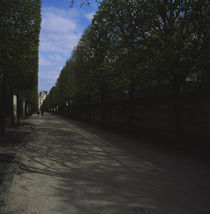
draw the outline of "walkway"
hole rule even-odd
[[[20,167],[14,181],[5,213],[8,214],[154,214],[205,214],[210,213],[210,166],[202,162],[191,157],[185,157],[171,152],[153,150],[140,142],[139,141],[138,156],[118,147],[122,137],[109,137],[109,141],[97,134],[86,130],[71,122],[49,114],[47,114],[43,117],[39,116],[34,116],[29,119],[27,128],[30,133],[28,136],[28,142],[22,152]],[[103,135],[109,135],[105,131]]]

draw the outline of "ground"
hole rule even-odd
[[[67,120],[63,118],[45,113],[44,117],[33,115],[22,128],[27,134],[26,142],[19,152],[21,157],[19,169],[15,177],[9,196],[7,204],[3,207],[1,212],[5,214],[154,214],[210,214],[210,168],[209,163],[200,158],[185,154],[177,150],[155,148],[140,140],[135,140],[95,128],[91,128],[86,124]]]

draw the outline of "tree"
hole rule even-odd
[[[70,59],[62,71],[56,88],[60,88],[61,94],[67,94],[61,99],[76,99],[81,101],[83,97],[94,96],[99,96],[102,104],[102,112],[103,124],[105,124],[106,104],[106,98],[117,91],[128,91],[129,97],[129,125],[132,129],[133,112],[136,90],[167,84],[173,91],[174,108],[176,132],[177,136],[182,136],[182,88],[185,83],[185,79],[193,72],[201,73],[201,81],[209,82],[208,68],[209,62],[208,46],[209,42],[208,24],[209,12],[209,5],[207,0],[196,1],[154,0],[105,0],[99,4],[99,9],[94,17],[90,26],[84,33],[73,53]]]
[[[145,87],[151,84],[151,78],[148,74],[148,67],[145,62],[145,54],[148,54],[145,50],[145,38],[150,26],[148,20],[151,20],[151,14],[146,11],[148,7],[148,1],[138,1],[128,0],[130,1],[120,0],[116,1],[110,0],[105,0],[99,7],[99,9],[92,22],[92,28],[96,29],[96,37],[98,41],[92,43],[95,44],[104,43],[100,52],[105,53],[106,63],[107,67],[104,69],[112,73],[111,80],[114,84],[116,90],[128,91],[129,97],[129,127],[132,128],[133,113],[135,92],[137,88]]]
[[[2,0],[0,10],[0,38],[2,42],[0,48],[0,56],[1,62],[0,69],[2,81],[5,85],[4,88],[15,94],[19,97],[30,100],[35,103],[37,102],[37,96],[30,96],[34,93],[37,93],[38,75],[38,56],[39,36],[40,30],[41,16],[40,12],[41,4],[40,0],[19,0],[15,1],[11,0]],[[2,97],[2,103],[6,103],[4,95]],[[3,116],[1,120],[4,120]]]
[[[175,120],[177,132],[177,136],[182,136],[183,128],[181,99],[182,93],[182,88],[186,78],[195,68],[199,69],[200,66],[197,59],[202,59],[202,64],[205,63],[207,57],[203,53],[201,58],[199,56],[202,52],[202,48],[206,42],[204,38],[205,36],[208,23],[206,17],[206,11],[208,7],[208,1],[204,0],[200,1],[175,1],[171,0],[169,1],[163,0],[165,1],[154,1],[151,6],[153,10],[153,18],[150,20],[151,24],[151,28],[149,31],[149,36],[147,40],[147,48],[149,51],[151,60],[148,58],[147,62],[149,62],[152,69],[159,76],[168,80],[172,87],[174,92],[174,100]]]

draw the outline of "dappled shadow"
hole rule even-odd
[[[15,156],[11,154],[2,154],[0,151],[0,186],[6,174],[10,164],[12,163],[15,158]]]
[[[97,124],[86,122],[87,121],[70,120],[62,116],[58,116],[56,117],[61,118],[69,123],[70,123],[85,130],[106,140],[111,142],[118,147],[126,150],[133,155],[138,156],[143,147],[155,152],[161,152],[183,156],[190,156],[190,158],[194,158],[198,161],[202,161],[205,162],[210,163],[209,139],[204,136],[195,137],[195,136],[192,137],[188,135],[183,137],[182,141],[178,142],[174,137],[165,135],[156,135],[146,132],[139,130],[139,133],[129,133],[125,131],[107,128],[98,127]]]
[[[6,132],[6,135],[2,136],[0,136],[0,185],[8,172],[8,170],[12,162],[17,160],[16,159],[15,156],[19,147],[23,144],[23,140],[25,136],[28,133],[25,131],[14,131],[10,129],[10,130]]]
[[[59,213],[62,209],[62,213],[73,213],[110,214],[115,213],[120,214],[151,213],[174,213],[174,209],[178,213],[194,213],[196,210],[208,208],[210,209],[208,201],[210,197],[206,197],[210,188],[208,182],[210,178],[209,167],[205,172],[205,166],[195,166],[190,163],[185,163],[183,159],[178,159],[172,156],[159,157],[159,161],[150,155],[149,160],[144,158],[145,154],[137,159],[131,156],[125,151],[118,148],[87,132],[80,131],[74,126],[70,126],[52,116],[48,116],[44,118],[35,118],[36,122],[36,126],[33,135],[33,139],[27,144],[24,157],[20,164],[19,176],[30,173],[36,176],[46,176],[46,179],[52,178],[56,178],[56,185],[53,186],[54,190],[49,197],[58,197],[62,204],[50,207],[49,213]],[[200,184],[200,176],[206,179]],[[187,175],[182,174],[186,170],[190,170]],[[168,163],[161,163],[168,159]]]
[[[15,132],[9,131],[11,132],[6,132],[8,133],[4,136],[0,136],[0,146],[6,145],[10,145],[21,144],[23,139],[28,132]]]

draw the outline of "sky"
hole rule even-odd
[[[97,6],[95,2],[91,3],[91,6],[84,6],[80,7],[79,0],[77,0],[72,8],[70,8],[70,0],[42,0],[42,6],[41,11],[42,19],[40,36],[39,57],[39,90],[49,91],[55,84],[61,70],[65,64],[66,60],[70,58],[72,51],[77,44],[81,36],[86,28],[91,24],[91,20],[97,9]]]

